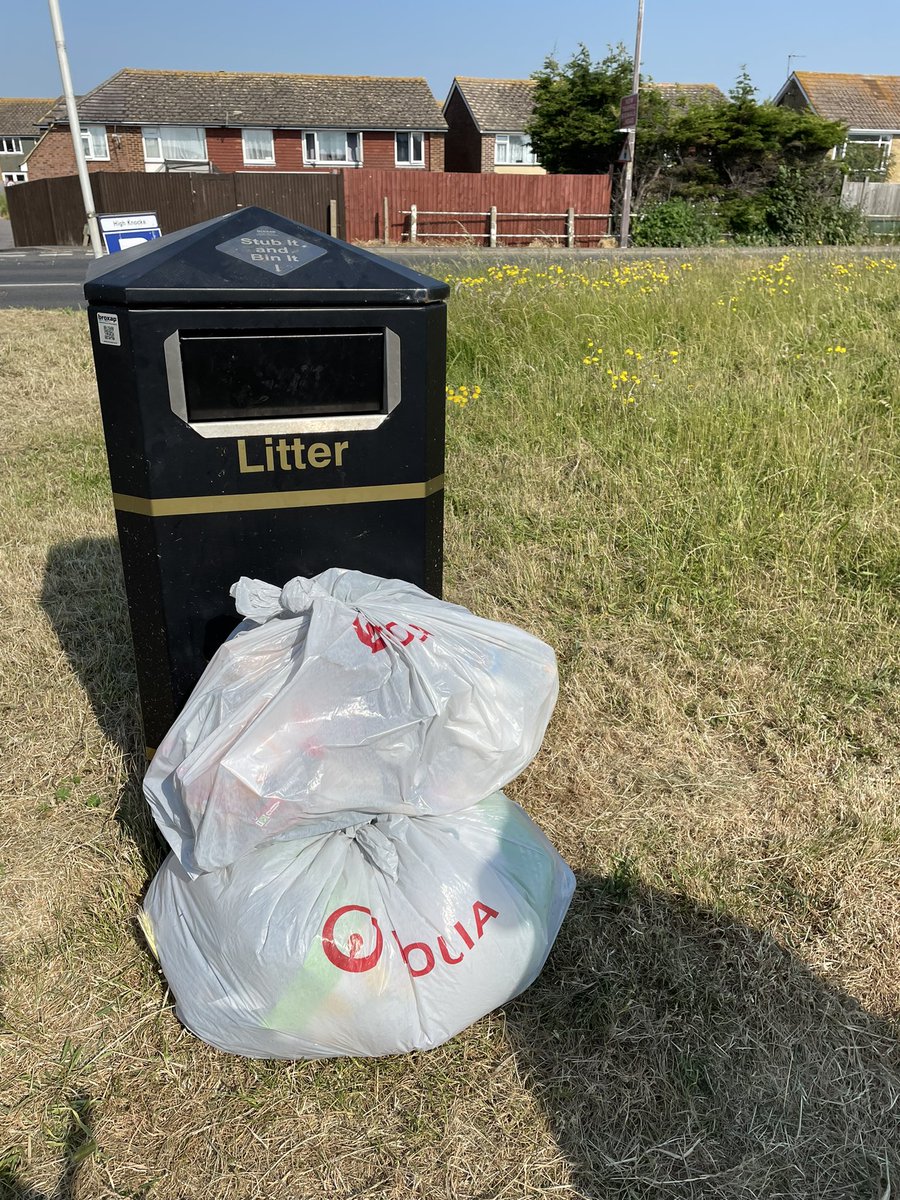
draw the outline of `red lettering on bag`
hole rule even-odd
[[[461,922],[457,922],[454,927],[466,945],[468,949],[474,948],[474,942]]]
[[[450,956],[445,942],[443,936],[439,936],[437,942],[439,950],[444,961],[450,965],[454,965],[462,960],[464,956],[464,952],[455,958]]]
[[[345,905],[332,913],[327,919],[322,934],[322,942],[324,953],[331,963],[342,970],[353,973],[361,973],[374,968],[380,958],[383,948],[383,936],[377,921],[368,908],[356,905]],[[375,931],[375,945],[371,953],[364,956],[360,955],[364,942],[362,935],[357,932],[351,933],[348,939],[348,953],[343,952],[334,940],[335,928],[338,920],[349,912],[358,912],[369,916]]]
[[[392,934],[397,944],[404,962],[413,977],[418,977],[429,973],[435,967],[435,959],[430,947],[424,942],[412,942],[405,946],[401,944],[396,932],[392,930]],[[425,956],[425,965],[418,969],[414,968],[410,961],[410,955],[416,950],[421,951]]]
[[[357,905],[346,905],[334,911],[327,919],[322,932],[323,950],[331,963],[344,971],[358,973],[370,970],[378,963],[383,951],[383,936],[377,920],[368,908]],[[391,934],[397,944],[401,957],[411,976],[420,977],[428,974],[436,967],[436,957],[431,945],[424,941],[414,941],[404,944],[394,929]],[[360,932],[354,931],[347,936],[347,951],[342,950],[335,940],[335,930],[338,920],[351,911],[370,917],[375,933],[374,949],[367,955],[361,954],[366,940]],[[467,951],[475,948],[475,941],[462,923],[458,921],[453,927],[466,948],[453,957],[443,935],[438,935],[436,941],[440,958],[448,965],[457,965],[462,961]],[[488,920],[499,917],[499,912],[479,900],[472,905],[477,939],[481,939]],[[422,956],[417,967],[411,960],[413,955]]]
[[[394,632],[398,627],[396,622],[389,622],[384,628],[384,632],[400,645],[403,646],[409,645],[414,639],[414,635],[408,628],[405,637],[401,638]]]
[[[407,646],[416,640],[424,642],[431,634],[418,625],[402,625],[395,621],[388,622],[384,627],[368,622],[363,623],[359,617],[355,617],[353,626],[360,641],[375,653],[386,648],[385,637],[403,647]]]
[[[480,939],[483,935],[483,929],[488,920],[499,916],[498,912],[481,902],[476,902],[473,906],[473,915],[475,920],[477,937]]]
[[[382,631],[380,627],[367,622],[364,627],[358,616],[353,622],[353,626],[360,641],[369,647],[375,653],[386,648],[386,644],[380,635]]]

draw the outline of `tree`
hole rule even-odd
[[[847,130],[810,112],[758,102],[755,89],[746,71],[742,71],[726,101],[669,102],[647,79],[641,82],[634,174],[635,206],[638,212],[650,204],[673,199],[711,203],[727,229],[738,236],[762,235],[772,228],[769,192],[783,196],[786,178],[799,187],[806,172],[815,177],[814,189],[807,180],[804,194],[838,195],[841,168],[823,162],[827,151],[843,141]],[[540,162],[552,173],[593,173],[615,168],[625,137],[618,130],[620,100],[633,89],[633,61],[623,46],[611,47],[605,58],[594,64],[585,45],[563,66],[550,57],[536,74],[534,114],[527,130]]]
[[[632,60],[623,46],[611,47],[603,60],[594,64],[584,44],[563,67],[552,57],[546,58],[543,69],[534,74],[535,86],[534,114],[527,128],[531,143],[542,165],[551,173],[605,173],[617,162],[624,143],[624,135],[618,131],[620,100],[632,91]],[[658,125],[667,119],[668,107],[660,95],[641,97],[640,136],[655,141]]]
[[[691,162],[705,169],[707,195],[729,189],[745,195],[755,193],[773,181],[782,167],[798,169],[808,165],[819,165],[826,153],[844,138],[846,130],[840,123],[826,121],[808,110],[798,110],[757,101],[756,92],[746,72],[742,71],[726,103],[692,105],[684,108],[671,123],[669,145],[665,148],[671,162],[667,173],[675,183],[689,181]]]

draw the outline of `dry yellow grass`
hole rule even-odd
[[[894,450],[883,426],[869,435],[869,500],[850,486],[806,498],[822,507],[806,524],[788,493],[779,498],[788,528],[752,562],[737,530],[753,530],[753,501],[735,526],[718,516],[730,577],[720,561],[666,575],[666,558],[687,562],[674,533],[704,454],[689,458],[701,426],[659,448],[672,493],[644,494],[626,466],[653,449],[600,433],[579,358],[551,370],[579,319],[575,349],[606,320],[605,336],[633,346],[638,310],[580,295],[556,322],[547,296],[516,308],[477,293],[454,300],[451,380],[482,384],[483,397],[451,412],[447,597],[530,626],[558,647],[564,688],[542,756],[510,791],[548,831],[580,877],[574,904],[548,969],[529,993],[433,1053],[376,1061],[253,1063],[211,1051],[181,1028],[134,919],[138,901],[161,854],[140,801],[141,749],[112,515],[84,314],[0,312],[2,479],[0,709],[0,929],[3,1023],[0,1027],[0,1196],[19,1200],[145,1197],[157,1200],[294,1197],[729,1197],[879,1198],[900,1181],[900,911],[895,619],[884,588],[829,589],[820,530],[844,503],[847,526],[865,527],[872,562],[897,512],[879,467]],[[820,462],[848,421],[854,382],[838,375],[802,393]],[[894,403],[899,354],[886,324],[894,308],[875,293],[854,300],[861,325],[883,323],[869,397]],[[710,301],[687,287],[662,315],[645,295],[641,330],[664,318],[686,352]],[[764,406],[773,397],[765,370],[739,378],[724,349],[700,398],[740,386]],[[763,362],[798,334],[787,315],[733,354]],[[683,396],[704,383],[699,368],[679,380]],[[811,277],[808,305],[834,305]],[[659,410],[654,429],[669,431],[673,413]],[[641,509],[652,514],[638,545]]]

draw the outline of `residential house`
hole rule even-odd
[[[447,121],[446,170],[453,172],[546,174],[534,154],[525,128],[533,112],[535,83],[530,79],[489,79],[455,77],[442,110]]]
[[[299,171],[362,167],[443,171],[446,122],[424,78],[404,78],[145,70],[125,68],[79,100],[81,134],[89,169],[119,171],[209,170],[228,171]],[[67,175],[76,172],[65,109],[58,105],[44,123],[44,136],[28,157],[29,180]]]
[[[24,161],[40,137],[39,123],[54,102],[53,98],[34,99],[30,98],[0,98],[0,181],[3,185],[27,181],[28,176]]]
[[[717,85],[710,83],[674,83],[650,82],[642,86],[651,88],[660,94],[671,103],[681,107],[689,107],[699,104],[708,104],[725,103],[728,99]]]
[[[525,131],[533,112],[535,82],[531,79],[487,79],[455,77],[442,110],[448,125],[445,157],[447,171],[544,174]],[[682,105],[723,102],[727,99],[715,84],[660,83],[650,85],[672,102]]]
[[[798,71],[792,73],[774,99],[774,103],[796,109],[807,109],[826,119],[842,123],[848,130],[844,143],[834,148],[833,157],[846,160],[855,178],[884,182],[900,182],[900,76],[850,74]]]

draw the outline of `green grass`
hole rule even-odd
[[[182,1030],[133,917],[160,853],[138,791],[142,768],[128,640],[84,314],[0,312],[0,372],[4,385],[0,592],[6,637],[0,648],[0,922],[4,1024],[0,1026],[0,1197],[95,1196],[204,1200],[254,1196],[704,1198],[879,1198],[900,1179],[895,1103],[900,1090],[900,889],[898,885],[898,438],[900,266],[842,252],[788,258],[715,255],[548,270],[434,267],[452,278],[448,382],[466,404],[448,403],[447,598],[531,628],[558,649],[561,698],[541,756],[509,791],[535,816],[577,871],[579,888],[550,965],[524,996],[435,1052],[373,1062],[254,1063],[215,1053]]]

